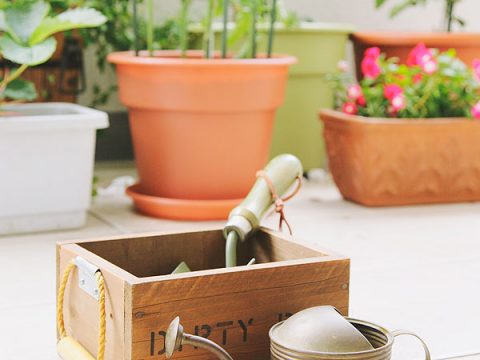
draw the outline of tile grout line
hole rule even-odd
[[[118,225],[112,221],[109,220],[98,212],[92,209],[89,209],[88,212],[90,215],[106,225],[117,231],[121,234],[127,234],[132,232]]]

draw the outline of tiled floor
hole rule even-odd
[[[373,209],[361,207],[342,200],[338,192],[329,180],[320,176],[315,177],[304,186],[299,196],[288,203],[286,211],[297,237],[308,243],[316,243],[350,256],[352,260],[351,299],[351,315],[381,324],[390,329],[406,328],[418,333],[429,343],[434,359],[480,360],[480,315],[479,309],[480,288],[480,204],[469,204]],[[129,199],[123,195],[102,195],[95,199],[86,228],[70,231],[17,236],[0,237],[0,356],[0,360],[44,360],[57,359],[55,352],[55,241],[62,240],[125,233],[187,229],[211,227],[212,223],[175,222],[152,219],[134,213]],[[422,359],[419,345],[413,340],[405,338],[397,341],[395,360]],[[135,173],[130,163],[122,166],[98,166],[101,187],[117,176]],[[276,218],[271,217],[264,222],[272,227],[276,222]]]

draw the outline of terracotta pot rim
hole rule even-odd
[[[134,65],[157,66],[192,66],[213,67],[221,65],[226,66],[286,66],[296,64],[297,58],[293,56],[280,54],[274,54],[272,58],[268,58],[263,54],[259,54],[259,57],[254,59],[239,59],[229,58],[225,59],[221,58],[207,59],[203,58],[203,51],[199,50],[191,50],[187,52],[187,58],[181,58],[181,52],[178,50],[159,50],[154,52],[154,57],[148,57],[146,51],[141,51],[139,56],[135,56],[134,51],[116,52],[110,53],[106,59],[111,63],[121,65]]]
[[[346,114],[342,112],[336,110],[328,109],[323,109],[318,113],[322,119],[325,117],[335,118],[336,120],[345,121],[349,121],[357,123],[372,124],[424,124],[429,123],[438,125],[439,124],[443,124],[455,122],[460,123],[468,122],[469,123],[476,123],[480,124],[480,122],[476,122],[475,120],[464,117],[456,117],[434,118],[420,118],[416,119],[402,118],[390,118],[368,117],[358,115],[354,115]]]
[[[355,41],[381,46],[390,45],[408,45],[413,43],[426,42],[428,46],[433,46],[457,48],[460,44],[463,47],[476,47],[480,46],[480,32],[458,32],[454,33],[442,32],[431,32],[397,31],[384,31],[380,32],[372,31],[364,31],[360,32],[354,32],[350,37]]]

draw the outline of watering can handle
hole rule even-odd
[[[418,339],[421,343],[424,349],[425,353],[425,360],[431,360],[431,357],[430,352],[427,345],[424,341],[424,340],[414,333],[404,330],[396,330],[398,331],[394,331],[390,334],[392,334],[394,338],[401,336],[412,336]]]
[[[234,230],[243,242],[247,237],[258,229],[262,218],[269,208],[273,205],[275,200],[272,193],[272,189],[274,189],[279,198],[302,176],[303,172],[302,164],[298,158],[289,154],[284,154],[276,157],[269,162],[257,180],[249,193],[242,203],[231,211],[228,221],[224,229],[225,237]]]

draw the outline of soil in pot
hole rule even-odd
[[[360,66],[364,53],[367,48],[377,46],[390,57],[398,57],[402,63],[406,62],[409,52],[419,43],[425,43],[427,47],[433,48],[437,48],[441,51],[445,51],[455,47],[458,57],[468,65],[471,65],[474,59],[480,58],[480,33],[445,33],[441,32],[437,33],[397,32],[357,32],[352,35],[355,53],[355,59],[357,70],[357,77],[360,78],[361,72]]]
[[[136,56],[130,52],[114,53],[109,56],[109,61],[117,65],[121,101],[128,107],[136,162],[140,180],[139,187],[141,193],[166,199],[197,200],[227,200],[244,198],[255,180],[255,173],[265,165],[268,159],[276,109],[283,103],[288,67],[296,61],[293,57],[283,56],[267,59],[202,59],[203,52],[189,52],[188,58],[181,58],[178,51],[159,51],[154,57]],[[225,209],[226,216],[230,209]]]
[[[430,119],[380,119],[349,115],[330,110],[324,110],[319,114],[325,125],[324,135],[327,146],[330,168],[335,182],[344,198],[369,206],[382,206],[480,201],[480,122],[468,119],[458,118]]]

